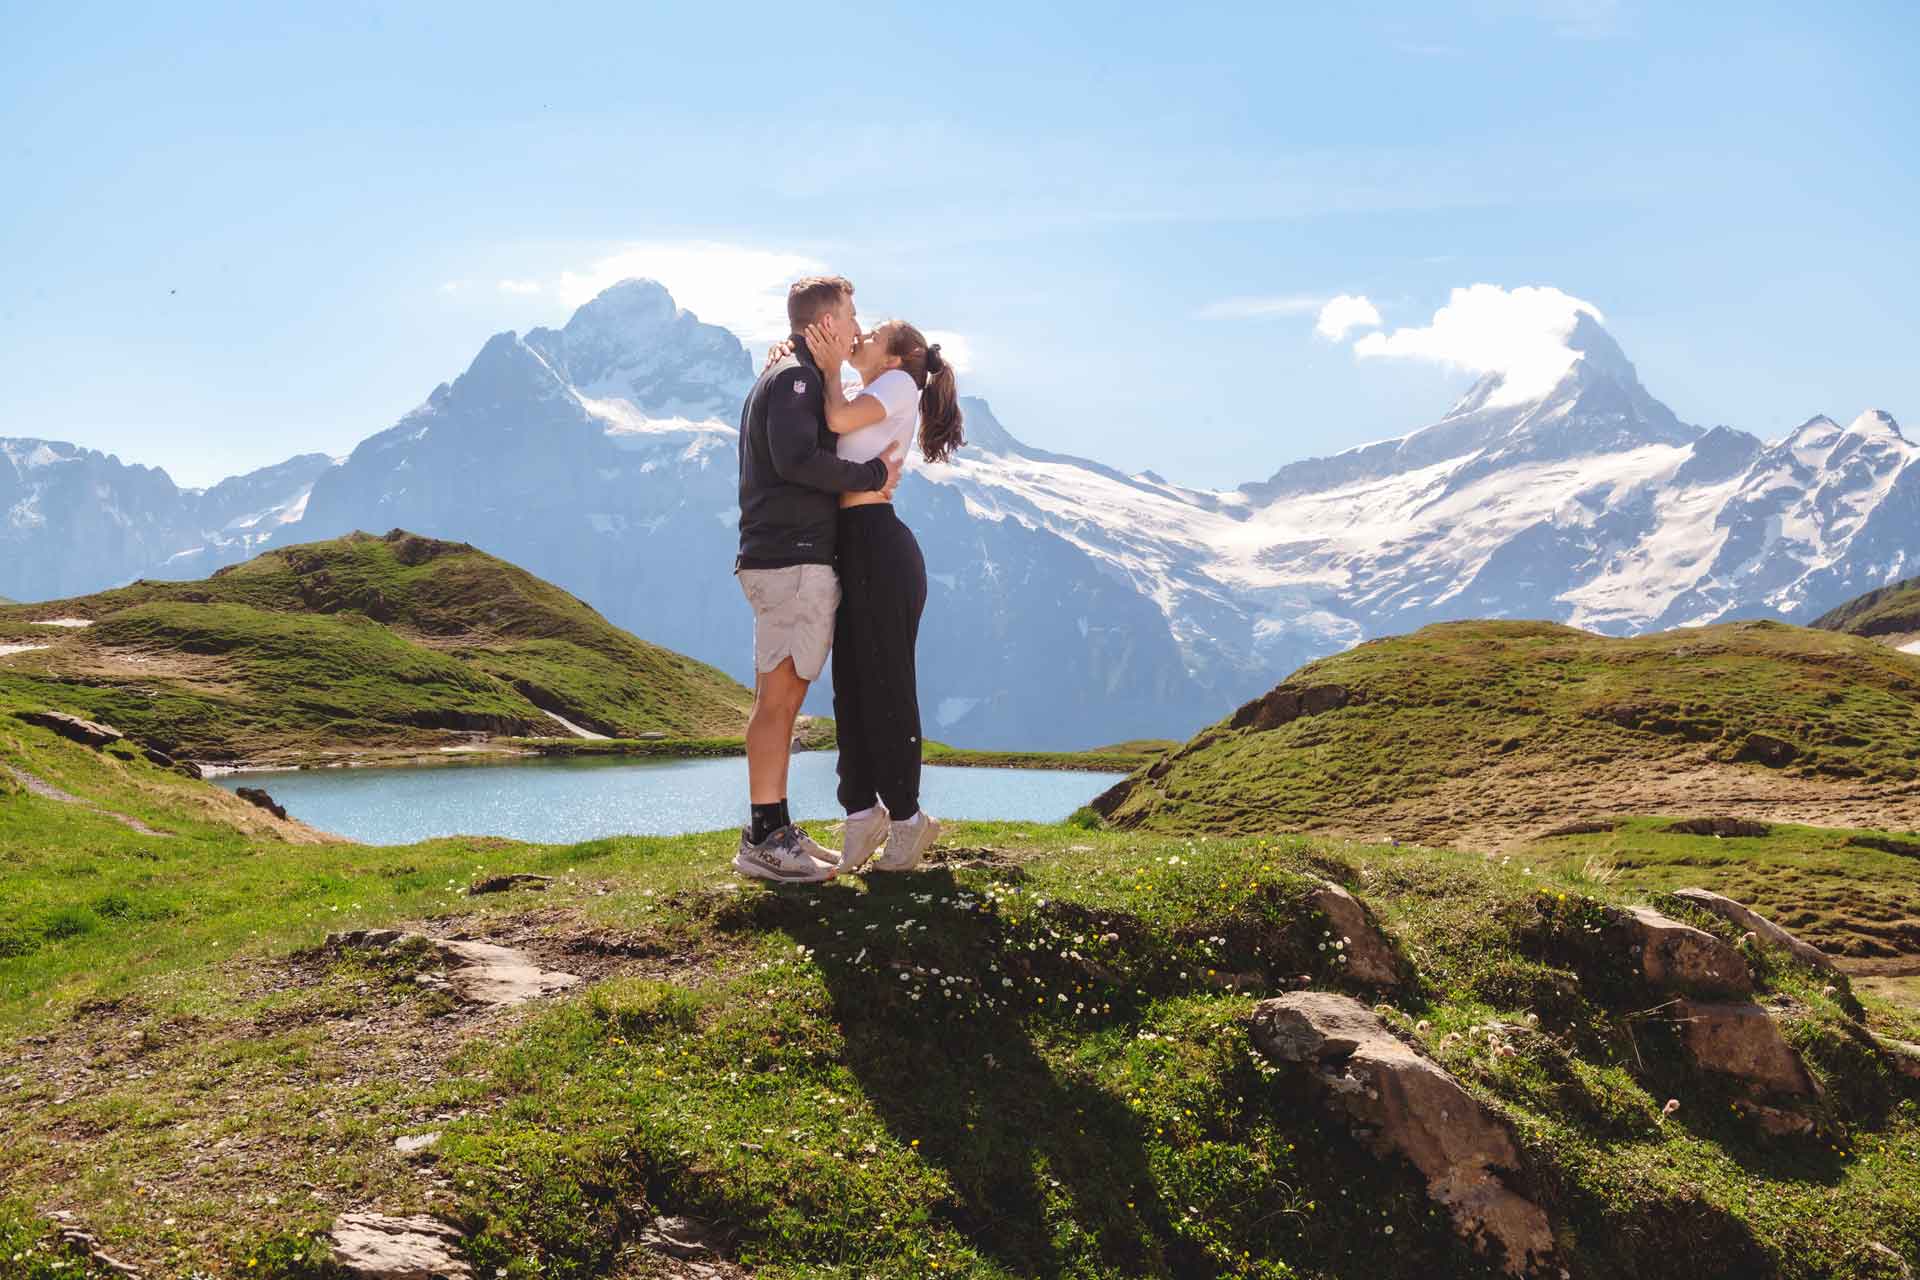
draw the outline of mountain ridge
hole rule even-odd
[[[1324,458],[1299,460],[1237,490],[1199,491],[1025,444],[980,399],[966,399],[970,444],[951,464],[911,469],[900,491],[900,511],[920,536],[934,585],[920,679],[931,733],[968,746],[1063,748],[1128,737],[1185,733],[1214,710],[1243,701],[1302,663],[1363,639],[1468,616],[1544,618],[1616,635],[1753,615],[1803,620],[1920,562],[1920,453],[1886,412],[1869,409],[1843,428],[1821,414],[1772,443],[1733,428],[1686,425],[1652,395],[1596,316],[1580,311],[1565,335],[1565,369],[1535,398],[1516,403],[1503,373],[1487,374],[1429,427]],[[311,484],[247,526],[139,560],[157,536],[116,557],[97,556],[96,575],[198,572],[274,542],[396,526],[479,543],[598,604],[627,627],[747,678],[744,613],[726,570],[732,558],[734,416],[754,363],[734,336],[687,313],[654,281],[618,283],[577,310],[565,327],[493,335],[464,372],[338,462],[312,468]],[[0,590],[32,596],[20,583],[0,569]],[[83,537],[67,561],[88,558]]]

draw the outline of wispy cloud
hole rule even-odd
[[[1328,300],[1319,310],[1315,326],[1316,334],[1331,341],[1338,342],[1343,340],[1355,328],[1377,328],[1383,320],[1376,306],[1366,296],[1342,294]]]
[[[1279,316],[1303,316],[1317,313],[1327,301],[1323,296],[1295,294],[1290,295],[1236,297],[1212,302],[1199,309],[1197,316],[1206,319],[1244,319]]]
[[[540,281],[528,279],[502,279],[497,282],[497,287],[500,292],[516,295],[526,295],[537,294],[543,291],[545,287]]]
[[[1548,286],[1524,286],[1509,290],[1496,285],[1482,283],[1452,290],[1448,302],[1436,310],[1429,324],[1361,335],[1353,347],[1360,357],[1418,359],[1478,373],[1500,373],[1503,385],[1488,404],[1521,403],[1547,392],[1576,358],[1566,341],[1582,313],[1603,321],[1600,311],[1590,303]]]
[[[1625,19],[1624,7],[1621,0],[1482,0],[1482,10],[1492,16],[1530,18],[1545,24],[1555,35],[1568,39],[1593,40],[1610,38],[1620,33]]]
[[[1575,39],[1607,39],[1619,33],[1623,17],[1620,0],[1539,0],[1543,15],[1559,36]]]

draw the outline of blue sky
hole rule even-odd
[[[790,264],[821,263],[856,279],[863,309],[957,334],[969,355],[964,385],[1029,442],[1209,486],[1262,478],[1286,461],[1409,430],[1436,419],[1472,373],[1427,359],[1367,357],[1314,331],[1326,298],[1364,295],[1389,329],[1422,326],[1463,285],[1553,286],[1597,306],[1652,390],[1686,419],[1776,434],[1818,411],[1845,419],[1871,405],[1920,423],[1920,264],[1915,12],[1907,5],[1640,4],[1602,0],[1490,0],[1465,4],[1096,6],[400,5],[14,6],[0,41],[0,433],[76,440],[200,484],[307,449],[344,452],[460,371],[491,332],[562,322],[583,290],[624,269],[659,275],[694,308],[750,328]]]

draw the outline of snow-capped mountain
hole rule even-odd
[[[7,514],[0,528],[0,594],[28,600],[53,598],[93,591],[143,575],[190,578],[253,555],[289,523],[299,519],[315,478],[332,463],[324,454],[308,454],[228,480],[206,490],[179,489],[162,469],[123,463],[115,456],[51,440],[0,437],[0,509]]]
[[[1920,559],[1920,451],[1885,413],[1868,412],[1845,427],[1819,416],[1773,444],[1732,428],[1688,426],[1652,396],[1593,314],[1571,318],[1559,362],[1523,381],[1489,373],[1437,423],[1398,438],[1295,464],[1232,492],[1198,491],[1022,444],[980,400],[965,401],[969,445],[952,463],[910,471],[898,503],[923,544],[933,586],[920,661],[929,734],[968,745],[1067,747],[1148,734],[1182,735],[1270,685],[1304,661],[1372,636],[1461,617],[1546,617],[1616,634],[1763,613],[1799,620],[1907,573]],[[71,460],[73,447],[8,441],[16,488],[0,483],[15,544],[57,510],[66,534],[42,536],[44,572],[0,565],[0,594],[31,598],[95,588],[139,574],[192,577],[276,543],[398,527],[472,541],[574,591],[623,627],[748,678],[747,615],[729,571],[735,544],[736,418],[754,366],[734,336],[679,309],[659,284],[629,280],[584,305],[563,329],[496,335],[463,374],[336,464],[304,457],[196,495],[179,495],[162,474],[87,455],[113,482],[19,489],[37,447]],[[90,529],[128,527],[136,490],[157,510],[194,512],[107,545]]]

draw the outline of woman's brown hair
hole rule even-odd
[[[919,388],[920,442],[926,461],[932,463],[947,461],[965,442],[963,434],[963,415],[959,406],[954,370],[942,355],[938,344],[929,345],[921,331],[906,321],[887,321],[886,351],[900,360],[901,368],[911,376]]]

